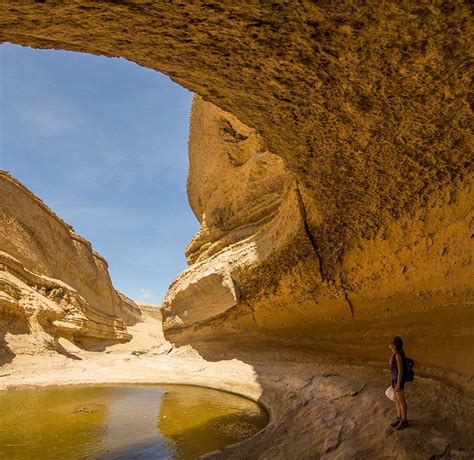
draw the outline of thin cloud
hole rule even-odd
[[[138,293],[139,297],[138,301],[148,301],[152,300],[155,296],[154,290],[143,288],[141,289],[140,289]]]

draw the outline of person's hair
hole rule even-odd
[[[400,336],[395,336],[392,340],[392,344],[394,345],[397,351],[402,351],[403,347],[403,341]]]

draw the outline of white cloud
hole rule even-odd
[[[138,301],[147,301],[152,300],[155,296],[154,290],[143,288],[138,291],[138,297],[139,295]]]

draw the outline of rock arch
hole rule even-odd
[[[290,168],[310,190],[323,216],[324,238],[331,242],[324,251],[330,261],[337,249],[332,247],[354,236],[372,234],[385,211],[395,218],[415,206],[420,206],[435,189],[463,179],[469,157],[466,123],[471,112],[467,101],[470,7],[463,1],[445,2],[436,7],[427,2],[372,1],[357,5],[338,2],[301,2],[296,9],[292,1],[264,2],[257,6],[231,2],[152,2],[123,0],[110,2],[64,1],[2,2],[0,40],[36,47],[55,48],[122,57],[170,75],[174,80],[236,116],[243,122],[258,129],[266,140],[271,151],[282,156]],[[337,241],[331,241],[331,235],[336,229]]]
[[[258,131],[269,151],[281,156],[300,186],[300,204],[304,204],[305,228],[312,245],[291,256],[284,267],[287,276],[301,260],[300,274],[317,258],[316,271],[328,288],[321,306],[305,314],[313,294],[307,285],[296,292],[303,304],[271,323],[268,302],[283,306],[285,297],[281,285],[260,305],[250,305],[259,324],[272,331],[289,318],[301,318],[290,322],[293,330],[304,324],[308,316],[325,317],[335,303],[348,304],[355,317],[381,322],[384,329],[385,319],[445,306],[467,308],[471,301],[469,227],[472,174],[469,122],[473,111],[468,99],[469,47],[472,36],[471,10],[466,2],[367,1],[359,3],[339,2],[285,1],[261,2],[254,5],[240,2],[122,1],[104,2],[44,0],[31,2],[4,1],[0,6],[0,40],[41,48],[53,48],[122,57],[162,72]],[[439,332],[441,317],[426,321],[425,336]],[[456,322],[447,334],[455,341]],[[457,311],[459,322],[466,318],[466,311]],[[462,350],[472,352],[464,336]],[[263,273],[270,276],[272,264]],[[413,257],[418,263],[407,267]],[[443,357],[446,366],[453,360]]]

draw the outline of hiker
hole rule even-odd
[[[408,366],[403,347],[403,341],[399,336],[395,336],[392,340],[389,346],[392,352],[392,355],[389,361],[389,365],[391,373],[391,385],[395,393],[395,401],[397,413],[397,419],[390,425],[396,430],[403,430],[409,426],[407,419],[407,405],[405,400],[404,391],[405,382],[408,380]]]

